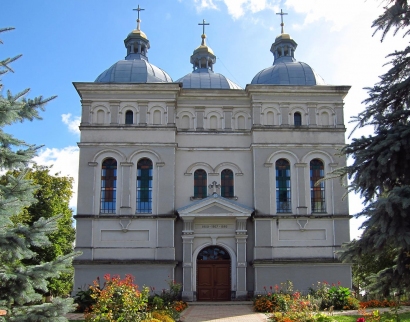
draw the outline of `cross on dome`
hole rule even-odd
[[[198,23],[198,25],[202,25],[203,27],[203,32],[201,36],[202,40],[201,44],[202,46],[206,46],[205,39],[206,38],[205,31],[205,25],[210,25],[210,23],[206,23],[206,22],[204,18],[202,23]]]
[[[137,11],[138,12],[137,21],[137,30],[140,30],[140,11],[144,11],[145,9],[140,8],[139,3],[138,6],[136,9],[132,9],[133,11]]]
[[[280,15],[281,17],[281,25],[280,23],[281,27],[281,32],[283,35],[284,31],[284,26],[283,17],[284,15],[288,15],[288,13],[284,13],[282,9],[281,8],[281,12],[280,13],[276,13],[276,15]]]
[[[198,25],[202,25],[203,27],[203,34],[205,34],[205,25],[210,25],[210,23],[206,23],[206,22],[204,18],[202,23],[198,23]]]

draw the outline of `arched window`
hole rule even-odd
[[[126,110],[125,119],[125,124],[131,124],[135,123],[133,121],[133,111],[129,110],[127,112]]]
[[[326,212],[325,197],[325,182],[322,182],[315,187],[316,182],[324,177],[324,166],[322,161],[318,159],[313,159],[310,163],[310,179],[311,199],[311,203],[312,213],[317,213]]]
[[[300,113],[299,112],[295,112],[294,115],[294,126],[301,126],[302,124],[302,118]]]
[[[230,198],[234,197],[234,189],[233,174],[232,170],[226,169],[221,172],[221,196],[226,198]]]
[[[139,160],[137,166],[137,188],[136,213],[152,213],[152,192],[153,172],[153,168],[152,161],[146,158],[142,158],[144,159]]]
[[[275,162],[276,176],[276,199],[277,213],[287,213],[292,212],[291,207],[291,192],[290,169],[290,165],[288,161],[284,159],[280,159]]]
[[[206,198],[207,196],[207,175],[206,171],[202,169],[199,169],[195,171],[194,176],[194,198],[200,198],[198,199]]]
[[[100,213],[116,213],[116,196],[117,174],[117,161],[112,158],[108,158],[103,161],[102,165],[101,176],[101,188]]]

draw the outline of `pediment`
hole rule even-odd
[[[240,204],[236,202],[222,197],[218,195],[213,195],[211,196],[193,203],[184,207],[177,209],[177,211],[181,217],[193,216],[194,217],[219,216],[246,217],[250,217],[254,209]]]

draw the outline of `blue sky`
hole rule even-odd
[[[192,71],[190,56],[201,40],[202,27],[197,24],[204,19],[211,24],[206,27],[207,43],[215,52],[217,60],[214,70],[225,75],[243,87],[250,82],[256,73],[272,64],[273,57],[269,50],[272,43],[280,31],[280,17],[275,14],[282,9],[289,14],[285,17],[285,31],[298,43],[295,58],[308,64],[330,85],[352,85],[345,102],[345,123],[365,107],[360,103],[367,97],[363,87],[372,86],[386,69],[383,65],[386,61],[385,56],[396,49],[403,48],[406,42],[399,35],[395,37],[390,36],[381,44],[379,34],[372,37],[371,23],[383,10],[383,0],[288,0],[284,1],[266,0],[142,0],[138,1],[78,0],[63,1],[47,0],[12,0],[2,4],[2,19],[0,27],[16,27],[14,31],[1,34],[1,59],[22,53],[23,57],[11,65],[15,72],[2,76],[3,96],[6,90],[16,93],[26,88],[32,88],[28,97],[58,95],[57,99],[49,103],[42,114],[43,120],[14,125],[5,130],[32,144],[44,145],[36,160],[42,164],[54,164],[54,170],[77,178],[77,171],[79,131],[80,99],[71,82],[92,82],[101,73],[127,54],[122,40],[136,27],[136,12],[131,10],[139,5],[146,10],[141,13],[141,28],[148,36],[151,46],[148,55],[150,62],[163,69],[175,80]],[[351,215],[362,209],[358,196],[349,196]],[[351,223],[351,237],[358,236],[359,221],[355,220]],[[356,132],[353,136],[370,133],[372,129]],[[347,123],[348,135],[353,125]],[[75,196],[70,204],[75,208]]]

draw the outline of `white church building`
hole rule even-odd
[[[335,253],[343,242],[350,241],[348,199],[342,199],[345,190],[337,179],[315,183],[329,172],[346,164],[346,159],[336,154],[345,143],[345,128],[343,116],[343,100],[351,87],[328,85],[308,64],[295,60],[297,42],[282,31],[271,46],[274,60],[272,65],[261,71],[243,88],[214,70],[216,58],[203,32],[201,44],[190,57],[194,70],[175,81],[164,71],[148,61],[149,42],[137,19],[137,27],[125,38],[126,56],[106,70],[93,82],[74,82],[82,107],[78,192],[76,249],[83,254],[75,259],[75,290],[106,274],[132,274],[139,285],[153,286],[158,290],[168,287],[166,281],[173,280],[183,284],[183,298],[187,301],[244,299],[263,292],[264,288],[290,280],[296,289],[304,291],[319,281],[340,282],[345,286],[351,287],[351,266],[339,261]]]

